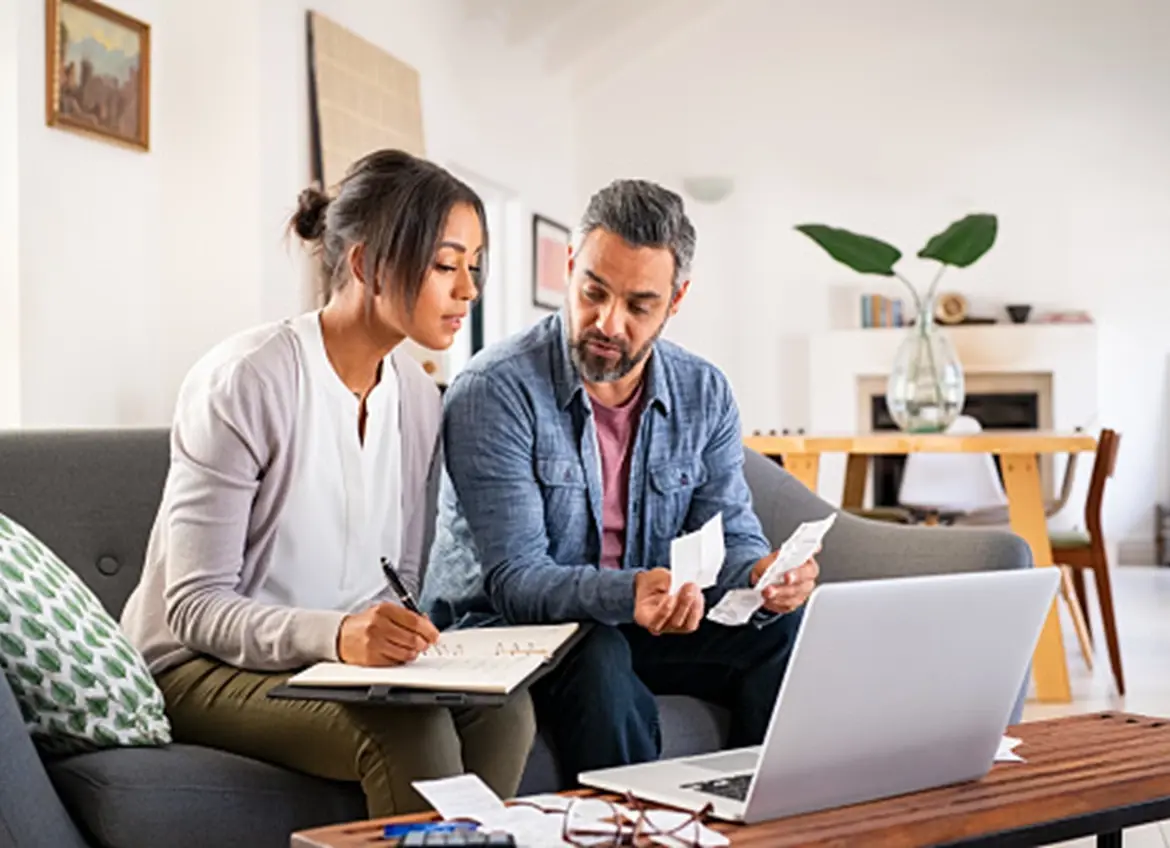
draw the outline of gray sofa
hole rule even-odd
[[[175,744],[165,749],[115,750],[44,762],[29,740],[11,690],[0,674],[0,847],[55,848],[158,846],[287,846],[292,830],[364,817],[364,803],[357,786],[314,778],[221,751]],[[168,462],[167,433],[161,430],[89,430],[64,432],[26,431],[0,433],[0,511],[18,520],[49,545],[88,583],[115,617],[136,582]],[[1016,536],[997,530],[905,527],[841,514],[819,557],[824,582],[917,574],[1031,567],[1030,549]],[[778,545],[801,521],[822,517],[832,509],[769,459],[749,453],[746,471],[757,511],[771,540]],[[661,698],[666,756],[715,750],[725,737],[726,713],[690,698]],[[523,793],[553,790],[565,785],[548,745],[538,739],[521,789]]]

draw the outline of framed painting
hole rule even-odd
[[[46,0],[46,122],[50,126],[76,131],[142,150],[149,150],[150,25],[92,0]]]
[[[563,303],[568,287],[568,271],[567,266],[570,241],[570,229],[538,214],[534,214],[532,231],[533,251],[533,302],[536,306],[552,310],[559,309]]]

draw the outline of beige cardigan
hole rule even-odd
[[[249,330],[219,343],[194,366],[181,385],[171,435],[171,464],[149,541],[143,573],[122,614],[121,625],[155,675],[201,653],[241,668],[268,671],[293,669],[321,660],[336,660],[336,639],[344,612],[330,609],[300,609],[266,605],[250,599],[265,580],[279,517],[296,463],[296,417],[300,387],[300,351],[289,324],[281,322]],[[400,573],[417,596],[434,511],[427,507],[439,474],[438,437],[442,406],[437,386],[411,356],[400,349],[393,353],[401,400],[403,522]],[[397,600],[388,589],[385,600]]]

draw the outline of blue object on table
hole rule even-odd
[[[415,832],[445,833],[466,830],[473,830],[478,828],[478,823],[467,821],[457,821],[453,822],[425,822],[390,824],[384,826],[383,837],[387,839],[399,837]]]

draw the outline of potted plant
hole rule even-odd
[[[939,267],[924,296],[894,265],[903,257],[899,249],[876,238],[821,224],[801,224],[795,229],[808,236],[834,259],[859,273],[895,277],[903,283],[910,293],[916,315],[914,325],[896,354],[887,383],[886,400],[890,415],[901,429],[908,432],[939,432],[946,429],[962,410],[965,394],[962,368],[951,342],[934,321],[935,296],[939,281],[948,267],[967,268],[983,256],[994,244],[997,234],[997,218],[992,214],[974,213],[954,222],[943,231],[933,236],[917,254],[918,258],[939,262]]]

